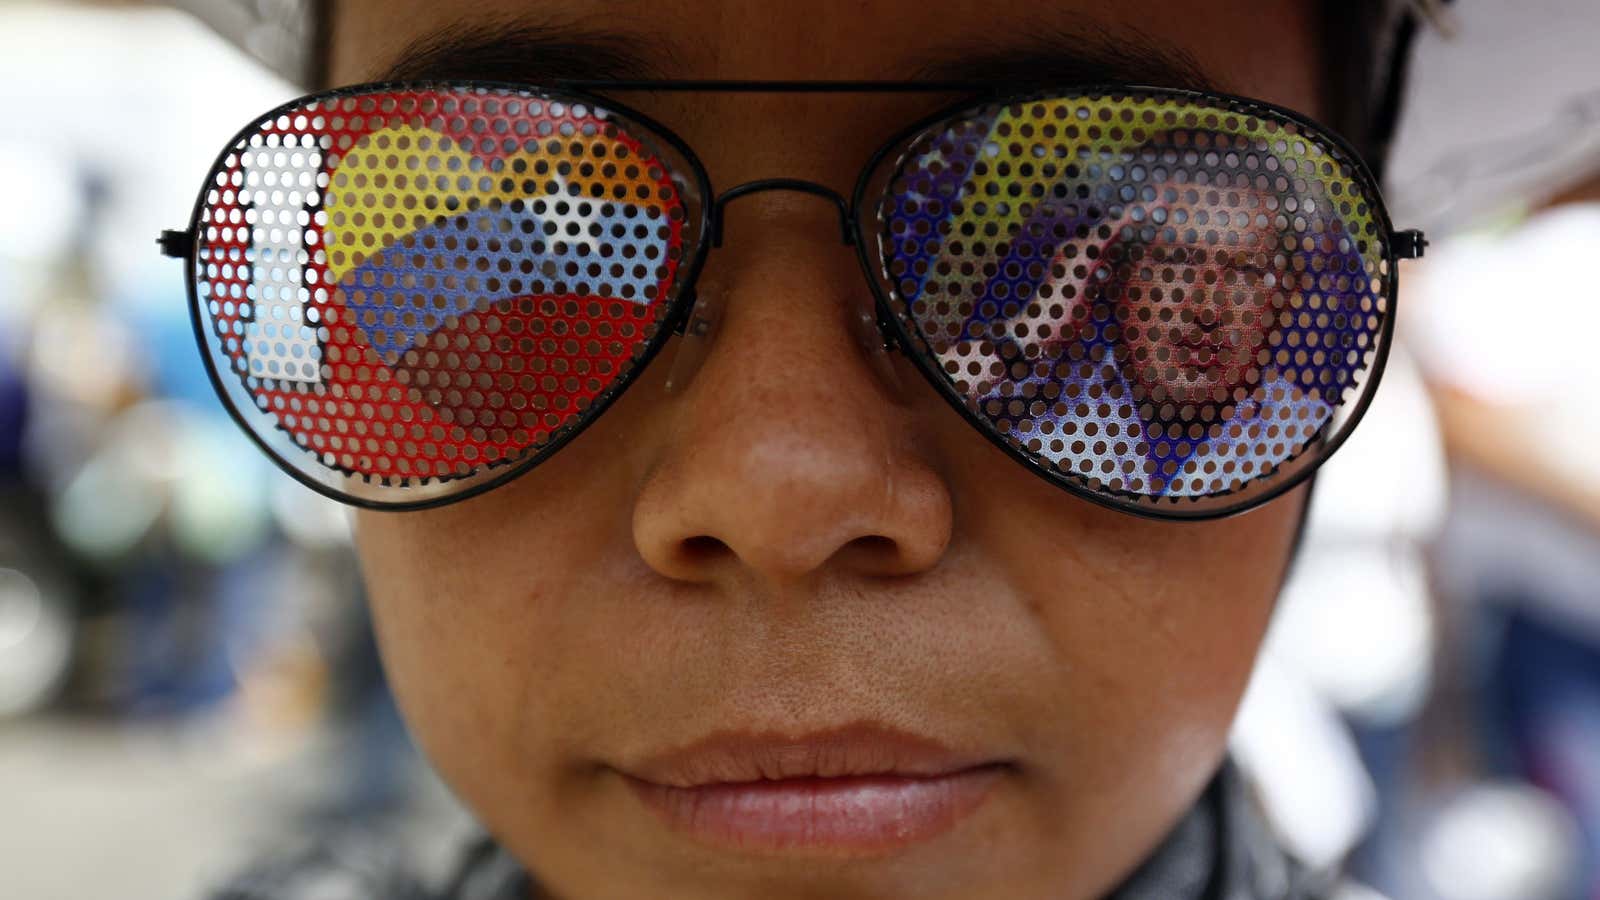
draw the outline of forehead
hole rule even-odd
[[[1034,74],[1041,64],[1063,80],[1118,80],[1223,90],[1258,97],[1316,115],[1321,54],[1310,3],[1299,0],[1261,0],[1247,4],[1201,0],[1051,0],[817,0],[813,2],[755,3],[737,0],[333,0],[330,71],[336,84],[372,80],[406,65],[419,47],[445,47],[431,61],[430,76],[519,80],[621,73],[544,72],[546,65],[582,65],[559,51],[581,50],[585,40],[598,39],[612,54],[605,62],[639,69],[634,76],[733,79],[880,79],[926,76],[962,77],[964,67],[981,66],[975,77]],[[556,37],[548,48],[524,43],[485,53],[481,39],[499,33]],[[440,39],[471,35],[466,47]],[[1007,71],[1007,58],[1034,69]]]

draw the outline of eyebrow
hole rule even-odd
[[[1134,28],[1080,27],[1065,28],[1031,27],[1027,30],[988,39],[982,43],[948,47],[925,58],[914,70],[915,79],[995,82],[1053,83],[1062,85],[1129,84],[1216,92],[1220,90],[1193,55],[1181,48]]]
[[[457,23],[424,35],[403,49],[378,80],[389,81],[472,80],[530,83],[577,80],[634,80],[661,78],[662,63],[670,62],[672,55],[664,43],[652,37],[569,24],[494,20]]]
[[[666,78],[677,67],[671,44],[656,36],[554,22],[492,20],[456,23],[423,36],[403,49],[377,80],[386,81],[482,80],[533,84],[563,81],[634,81]],[[904,80],[1079,85],[1124,83],[1217,92],[1218,88],[1190,53],[1138,30],[1093,27],[1030,29],[941,49],[902,69]]]

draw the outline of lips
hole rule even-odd
[[[1182,364],[1198,368],[1222,368],[1240,364],[1240,350],[1246,338],[1241,329],[1233,326],[1219,327],[1209,331],[1197,325],[1188,327],[1178,336],[1173,345],[1186,351],[1186,357],[1178,360]]]
[[[1169,354],[1171,363],[1182,368],[1203,370],[1221,367],[1221,355],[1227,348],[1215,335],[1188,333],[1171,342]]]
[[[955,751],[934,740],[868,723],[799,736],[769,733],[720,732],[673,751],[648,758],[622,771],[635,796],[668,826],[700,842],[743,851],[792,852],[828,856],[859,856],[885,854],[943,833],[977,810],[1004,776],[1017,770],[1013,761],[988,755]]]

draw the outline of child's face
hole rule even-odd
[[[760,193],[730,205],[727,244],[711,254],[700,287],[722,298],[722,323],[687,387],[663,390],[676,342],[599,421],[535,471],[476,499],[419,514],[362,514],[357,531],[386,661],[407,719],[431,760],[482,820],[560,898],[907,897],[1085,898],[1098,895],[1136,864],[1190,803],[1216,765],[1286,563],[1303,490],[1242,516],[1204,524],[1157,523],[1098,508],[1038,479],[975,432],[900,358],[873,361],[855,323],[871,294],[826,202],[796,194]],[[1047,47],[1077,67],[1120,54],[1119,80],[1172,81],[1171,68],[1119,49],[1131,30],[1183,52],[1215,86],[1317,115],[1318,50],[1307,4],[1292,0],[1249,7],[1140,0],[1109,4],[1078,0],[882,0],[812,4],[620,0],[340,0],[332,45],[335,80],[349,83],[380,75],[408,44],[451,24],[530,19],[646,37],[635,48],[666,76],[692,78],[894,78],[958,55]],[[793,739],[868,722],[939,743],[966,762],[1004,764],[916,783],[972,802],[917,807],[898,820],[864,788],[846,794],[878,838],[762,833],[701,791],[704,830],[672,826],[630,786],[632,776],[668,780],[647,761],[718,732]],[[771,175],[811,179],[847,192],[866,156],[889,135],[950,98],[918,95],[630,94],[621,99],[685,137],[720,188]],[[505,81],[524,61],[532,78],[546,59],[501,57],[482,76]],[[808,770],[807,754],[778,752],[766,763],[791,776]],[[486,53],[449,58],[450,76],[469,77]],[[889,774],[882,796],[928,796]],[[839,820],[799,812],[777,821],[833,827]]]

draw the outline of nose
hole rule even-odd
[[[634,541],[642,557],[656,571],[672,579],[735,588],[753,578],[772,584],[800,582],[826,574],[859,578],[907,576],[935,567],[951,537],[951,491],[928,459],[910,412],[870,359],[855,322],[869,290],[850,252],[819,222],[820,206],[790,194],[753,198],[740,205],[742,212],[771,213],[772,227],[730,229],[729,245],[715,252],[701,280],[702,289],[722,292],[721,325],[697,373],[676,399],[664,445],[637,498],[633,516]]]

